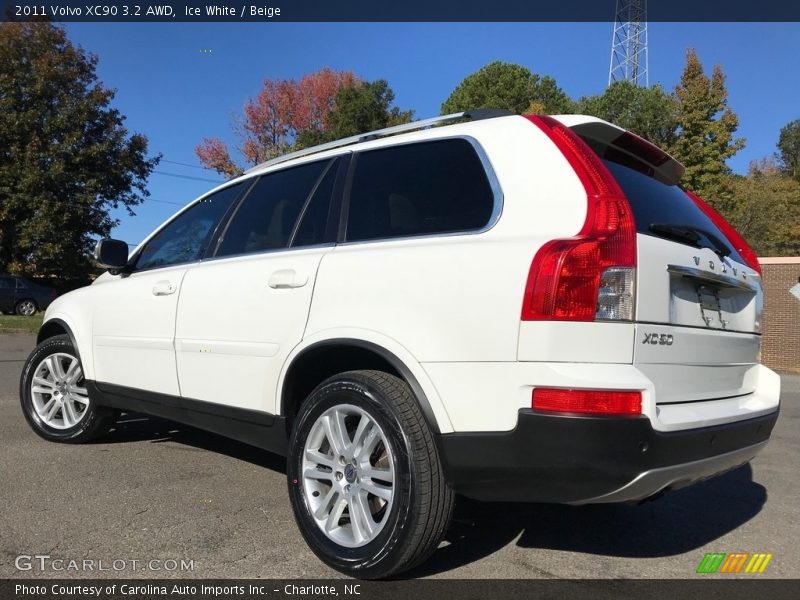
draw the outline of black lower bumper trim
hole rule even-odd
[[[458,433],[439,435],[439,445],[448,482],[457,493],[482,500],[577,503],[612,494],[646,472],[707,459],[757,445],[767,440],[778,417],[778,411],[756,418],[715,426],[675,432],[654,431],[647,417],[618,418],[545,414],[523,409],[519,414],[517,427],[510,432],[490,433]]]

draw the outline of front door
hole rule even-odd
[[[132,272],[95,283],[93,298],[96,302],[93,331],[94,369],[96,381],[176,396],[180,396],[174,348],[175,323],[178,300],[185,275],[190,264],[200,259],[213,238],[218,225],[241,193],[244,184],[237,184],[200,199],[170,221],[148,240],[132,259]]]
[[[302,338],[307,320],[318,266],[324,255],[332,249],[335,230],[331,200],[339,169],[337,160],[328,159],[269,173],[261,177],[241,203],[220,240],[214,258],[192,266],[185,276],[178,308],[175,343],[180,387],[188,409],[197,400],[273,414],[277,381],[285,359]]]

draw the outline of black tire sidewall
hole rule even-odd
[[[28,358],[24,366],[20,381],[20,400],[23,413],[31,428],[41,437],[50,441],[63,442],[78,442],[91,435],[97,427],[97,420],[101,417],[100,412],[91,399],[87,408],[87,412],[79,423],[68,429],[57,429],[49,426],[43,422],[34,409],[31,393],[31,385],[35,370],[44,358],[52,354],[60,352],[66,353],[76,357],[83,368],[77,351],[67,335],[59,335],[46,340],[37,346]]]
[[[374,386],[351,377],[339,377],[323,383],[313,392],[300,409],[290,441],[290,451],[287,466],[287,475],[291,504],[301,532],[312,551],[329,566],[357,577],[368,579],[379,576],[396,560],[395,556],[402,547],[409,529],[405,524],[411,516],[414,493],[414,465],[409,454],[409,442],[391,405],[381,400],[381,391]],[[348,403],[364,410],[378,423],[392,448],[395,473],[392,507],[384,527],[376,539],[358,548],[343,547],[330,540],[318,527],[307,505],[301,476],[304,445],[311,428],[319,416],[331,407]]]

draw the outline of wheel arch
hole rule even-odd
[[[84,349],[77,336],[75,335],[73,327],[64,319],[59,317],[54,317],[46,320],[41,327],[37,335],[37,345],[50,338],[55,336],[64,334],[68,335],[73,346],[80,361],[85,375],[87,379],[93,379],[93,374],[92,365],[85,360],[91,358],[91,352],[82,352]]]
[[[398,357],[399,352],[388,349],[385,345],[372,340],[338,336],[315,341],[295,350],[286,362],[278,384],[278,413],[285,418],[288,425],[305,397],[320,383],[332,375],[349,370],[372,369],[387,371],[405,381],[413,391],[432,433],[447,433],[453,431],[449,418],[432,384],[420,364]]]
[[[66,322],[59,318],[52,318],[43,323],[37,335],[37,344],[41,343],[47,339],[58,335],[67,334],[75,348],[78,349],[78,345],[74,334],[71,328]]]

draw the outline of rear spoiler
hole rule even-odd
[[[601,156],[625,164],[629,161],[634,164],[629,165],[668,185],[678,184],[684,172],[684,166],[669,154],[650,142],[615,125],[594,117],[579,115],[559,115],[553,117],[571,129],[583,139]]]

